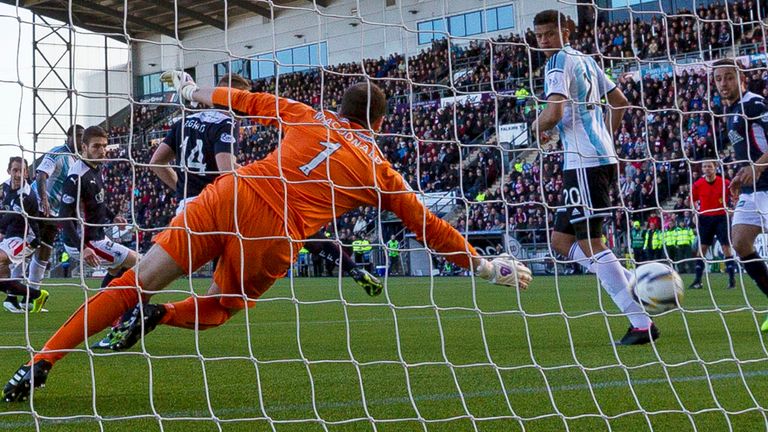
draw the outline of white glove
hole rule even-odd
[[[178,93],[182,102],[186,100],[192,102],[195,107],[198,104],[192,98],[193,93],[198,90],[198,87],[190,75],[182,71],[169,70],[162,73],[160,77],[160,81],[174,88]]]
[[[533,278],[531,270],[521,262],[506,254],[503,254],[489,262],[482,258],[475,275],[496,284],[517,287],[525,291]]]

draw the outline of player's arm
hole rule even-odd
[[[268,93],[256,93],[224,87],[209,89],[201,89],[194,93],[193,100],[203,103],[201,99],[208,101],[215,105],[228,106],[235,110],[256,116],[255,121],[264,125],[277,127],[282,123],[292,124],[305,122],[316,112],[312,108],[304,104],[290,99],[278,97]]]
[[[66,250],[74,258],[80,257],[81,260],[92,266],[98,266],[98,260],[93,250],[86,246],[83,247],[82,256],[80,253],[80,248],[81,240],[77,230],[76,221],[79,215],[78,208],[78,200],[81,195],[80,184],[79,177],[74,175],[67,178],[63,190],[61,203],[59,211],[59,215],[63,220],[61,223],[63,238]]]
[[[547,91],[546,96],[547,106],[538,116],[532,125],[532,129],[539,140],[540,144],[546,143],[549,139],[547,132],[554,128],[561,121],[564,111],[565,102],[568,98],[570,80],[564,69],[560,68],[548,68],[545,72],[545,78]]]
[[[606,129],[609,131],[612,137],[619,131],[624,114],[629,104],[628,100],[623,93],[611,79],[595,64],[597,71],[597,89],[601,97],[605,97],[607,104],[606,116],[604,120]]]
[[[39,231],[39,222],[38,224],[39,211],[37,199],[34,195],[31,194],[25,195],[22,201],[22,207],[28,216],[27,221],[29,228],[36,237],[30,245],[32,248],[39,246],[39,242],[41,237]]]
[[[48,179],[55,169],[56,165],[56,161],[52,155],[48,154],[43,159],[41,163],[37,168],[36,173],[36,181],[38,197],[41,203],[40,210],[43,216],[50,216],[50,208],[47,189],[47,181]]]
[[[398,215],[409,230],[416,234],[417,239],[430,248],[446,254],[446,259],[461,267],[474,270],[476,275],[497,284],[512,286],[517,286],[522,289],[526,289],[532,278],[531,272],[525,265],[510,257],[503,256],[490,261],[480,257],[474,247],[468,243],[462,235],[447,222],[438,217],[428,210],[417,198],[415,194],[407,185],[401,175],[389,166],[383,166],[378,173],[378,181],[388,193],[382,194],[382,207]]]
[[[224,106],[257,117],[253,119],[262,125],[277,126],[284,122],[288,124],[306,122],[308,116],[314,115],[315,111],[307,105],[290,99],[277,97],[267,93],[252,93],[248,91],[233,89],[228,87],[210,88],[199,88],[187,73],[179,71],[166,71],[161,76],[161,81],[172,86],[176,89],[183,100],[199,103],[210,106]]]
[[[554,128],[562,120],[564,109],[564,102],[567,100],[565,96],[561,94],[552,94],[547,99],[547,106],[539,115],[532,125],[532,129],[537,136],[541,137],[542,132],[547,132]]]
[[[691,193],[691,204],[694,210],[698,210],[698,204],[700,200],[700,193],[699,189],[698,182],[694,182],[692,186]]]
[[[59,216],[64,220],[61,222],[64,244],[69,247],[78,248],[80,244],[80,239],[77,231],[76,222],[78,215],[77,207],[79,194],[78,177],[73,175],[68,177],[65,182],[62,193],[62,197],[59,212]]]
[[[619,129],[625,112],[629,104],[629,103],[623,92],[618,89],[615,85],[614,88],[606,94],[606,96],[608,107],[604,121],[607,129],[613,137]]]
[[[169,164],[175,159],[175,153],[172,147],[167,144],[164,140],[158,146],[151,158],[150,163],[151,164],[150,169],[163,183],[171,189],[175,191],[178,179],[176,173]]]
[[[741,168],[734,177],[730,188],[734,196],[738,196],[742,185],[754,185],[763,173],[768,167],[768,150],[762,156],[755,161]],[[745,115],[754,123],[748,127],[752,127],[753,136],[758,145],[768,143],[768,136],[766,133],[768,126],[768,109],[763,102],[754,102],[745,106]],[[761,128],[754,128],[757,124]]]
[[[754,162],[742,167],[734,177],[730,185],[730,190],[734,196],[739,196],[742,185],[750,185],[754,186],[756,182],[768,167],[768,151]]]

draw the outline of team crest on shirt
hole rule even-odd
[[[95,196],[95,200],[98,204],[102,204],[104,202],[105,196],[104,191],[102,190],[97,194]]]
[[[75,202],[75,198],[72,196],[65,194],[62,197],[62,202],[64,202],[66,204],[71,204]]]
[[[229,143],[235,143],[236,141],[233,135],[232,135],[228,133],[225,133],[221,135],[220,139],[222,142]]]
[[[548,88],[557,87],[560,83],[560,78],[556,75],[558,74],[549,74],[551,75],[547,77],[547,82]]]

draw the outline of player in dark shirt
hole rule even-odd
[[[24,260],[31,255],[39,244],[38,222],[35,218],[39,216],[37,199],[24,179],[28,168],[26,161],[20,157],[12,157],[9,162],[8,173],[11,177],[7,188],[4,187],[3,202],[3,212],[0,218],[0,233],[4,236],[0,246],[0,290],[8,294],[8,298],[4,301],[3,305],[6,310],[16,313],[22,313],[26,310],[33,312],[41,312],[49,295],[47,291],[31,286],[27,289],[18,278],[22,273],[16,274],[12,280],[11,267],[21,268]],[[31,300],[33,304],[27,305],[28,300],[23,300],[20,305],[18,297]]]
[[[123,270],[133,267],[139,258],[137,253],[108,239],[104,228],[115,223],[124,225],[127,221],[121,216],[114,216],[105,203],[105,194],[100,166],[105,159],[108,134],[98,126],[91,126],[83,132],[83,148],[82,159],[77,161],[71,168],[64,186],[59,216],[64,219],[62,226],[66,251],[74,259],[80,258],[83,263],[92,267],[105,266],[108,271],[104,286]],[[78,234],[78,225],[80,225],[82,235]],[[80,214],[84,215],[81,222]]]
[[[726,108],[724,113],[729,141],[733,147],[736,160],[743,165],[731,182],[730,188],[733,195],[738,198],[732,221],[732,240],[734,249],[742,262],[745,270],[765,295],[768,296],[768,267],[756,251],[754,245],[756,239],[768,226],[768,176],[765,172],[768,161],[768,109],[762,97],[747,91],[746,78],[741,65],[730,59],[723,59],[714,63],[713,77],[720,96]],[[762,332],[768,332],[768,319],[761,326]]]
[[[178,202],[177,215],[183,210],[185,204],[197,197],[207,185],[213,182],[220,174],[232,172],[239,167],[235,157],[238,147],[238,126],[231,116],[219,110],[207,110],[184,117],[175,122],[155,151],[150,161],[150,168],[169,189],[175,190]],[[219,81],[219,86],[230,86],[235,89],[250,90],[250,82],[238,75],[226,75]]]

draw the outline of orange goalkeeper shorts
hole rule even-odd
[[[302,245],[294,242],[292,246],[285,229],[284,219],[268,206],[255,190],[244,183],[249,180],[225,174],[205,188],[197,198],[188,203],[184,211],[173,219],[169,227],[155,237],[155,243],[164,249],[187,274],[219,256],[213,280],[221,290],[221,304],[227,308],[236,309],[253,306],[255,300],[271,287],[278,278],[284,277]]]

